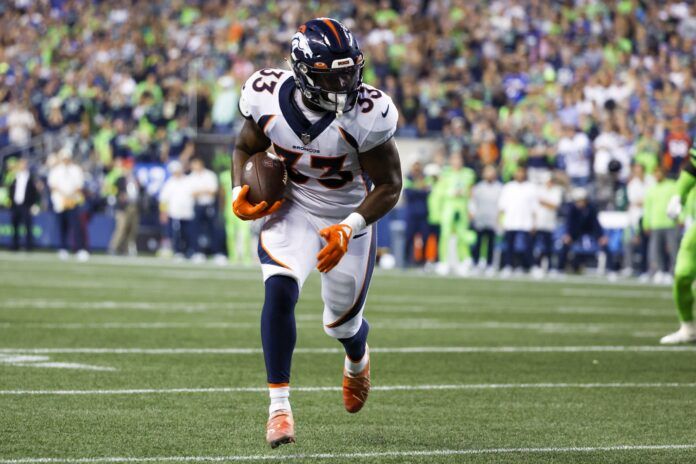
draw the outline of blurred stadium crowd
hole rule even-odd
[[[292,34],[309,16],[331,16],[343,21],[357,35],[367,58],[364,80],[390,93],[400,110],[399,138],[433,138],[439,148],[423,154],[414,166],[403,166],[409,177],[400,216],[406,222],[405,263],[468,273],[477,266],[492,273],[495,248],[503,250],[499,265],[506,273],[515,268],[557,270],[581,266],[586,257],[605,269],[668,280],[679,236],[679,225],[665,216],[663,204],[675,189],[673,181],[692,144],[696,111],[696,84],[693,78],[696,40],[696,5],[687,1],[591,0],[544,1],[540,0],[394,0],[346,2],[223,0],[137,2],[133,1],[19,0],[0,3],[0,156],[3,162],[1,203],[13,206],[13,222],[27,222],[32,216],[15,208],[11,185],[30,171],[40,209],[56,211],[65,237],[94,211],[111,210],[118,220],[111,252],[133,252],[139,225],[166,223],[173,250],[184,255],[221,254],[239,240],[248,242],[250,232],[231,218],[224,204],[226,158],[236,125],[239,87],[256,68],[283,66]],[[162,169],[157,189],[147,185],[133,167],[170,164],[168,184],[186,179],[191,188],[167,189]],[[201,141],[218,133],[218,150],[204,154]],[[63,239],[61,248],[86,248],[78,232],[73,245]],[[229,241],[214,226],[224,219]],[[606,212],[627,212],[622,223]],[[19,157],[30,161],[12,168]],[[240,259],[249,260],[246,245]]]

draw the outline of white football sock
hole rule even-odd
[[[289,399],[290,388],[288,385],[283,387],[269,387],[269,395],[271,400],[269,408],[269,415],[279,410],[291,410]]]
[[[360,374],[365,368],[369,360],[369,352],[367,346],[365,353],[362,359],[358,362],[354,362],[347,356],[345,357],[344,366],[345,370],[350,374],[355,375]]]

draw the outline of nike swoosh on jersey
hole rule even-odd
[[[387,109],[383,112],[380,114],[384,117],[386,117],[389,111],[390,106],[387,106]]]

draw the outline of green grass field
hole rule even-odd
[[[322,332],[319,278],[315,275],[305,284],[298,309],[298,348],[293,361],[293,403],[298,443],[270,451],[264,440],[267,398],[258,324],[263,289],[259,269],[219,268],[209,265],[197,266],[144,258],[135,260],[95,257],[88,263],[60,262],[52,255],[0,255],[0,463],[220,462],[510,463],[515,462],[696,463],[696,350],[692,347],[659,347],[657,339],[677,327],[669,287],[610,284],[586,279],[548,282],[435,278],[416,273],[375,272],[366,314],[371,326],[373,391],[363,412],[351,416],[343,410],[340,389],[343,357],[340,345]]]

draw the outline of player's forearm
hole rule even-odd
[[[369,193],[363,202],[355,211],[362,216],[363,216],[367,225],[374,223],[389,212],[397,203],[399,199],[402,187],[401,181],[398,182],[378,185]]]
[[[235,147],[232,158],[232,186],[234,187],[241,186],[242,169],[244,165],[251,156],[251,154],[244,150],[239,148],[240,147]]]

